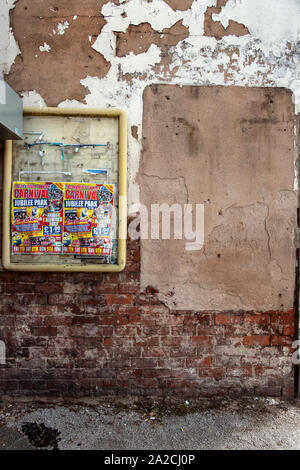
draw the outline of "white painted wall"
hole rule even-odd
[[[213,21],[220,21],[226,28],[230,19],[244,24],[251,34],[242,37],[228,36],[218,41],[214,38],[204,36],[204,15],[207,7],[216,5],[216,0],[194,0],[191,8],[185,11],[174,11],[162,0],[153,0],[149,2],[142,0],[120,0],[120,5],[109,3],[104,5],[101,11],[107,22],[96,40],[91,47],[100,53],[112,64],[106,77],[102,78],[87,76],[80,82],[88,89],[85,105],[70,99],[60,103],[61,107],[87,106],[94,107],[117,107],[128,111],[129,126],[138,126],[138,141],[132,137],[129,130],[129,203],[139,202],[139,188],[135,180],[139,165],[142,133],[143,92],[146,86],[155,83],[169,83],[181,85],[200,85],[276,86],[289,88],[294,94],[296,112],[300,112],[300,59],[295,52],[297,43],[300,39],[300,0],[229,0],[220,13],[213,15]],[[170,70],[166,75],[162,66],[157,74],[152,68],[161,62],[161,49],[153,44],[146,52],[136,55],[131,53],[124,57],[117,57],[115,53],[116,45],[114,31],[124,32],[130,24],[136,25],[147,22],[158,32],[171,27],[181,19],[189,31],[189,37],[171,48],[172,60]],[[16,0],[0,0],[1,13],[0,20],[0,70],[3,74],[8,72],[15,58],[20,52],[9,26],[9,10],[14,7]],[[25,105],[44,105],[43,97],[39,96],[34,90],[24,90],[23,96]],[[120,71],[124,74],[132,73],[132,85],[120,77]],[[60,34],[67,33],[67,25],[63,23]],[[228,49],[232,51],[231,61]]]

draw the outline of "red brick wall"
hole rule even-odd
[[[293,379],[291,357],[291,345],[294,333],[294,311],[282,312],[243,312],[237,313],[225,312],[171,311],[157,300],[155,290],[149,287],[142,293],[139,285],[140,261],[139,242],[130,241],[128,245],[128,258],[126,270],[119,274],[53,273],[32,273],[0,272],[1,307],[0,314],[0,339],[5,341],[7,348],[7,364],[0,367],[0,389],[2,393],[28,395],[96,396],[106,394],[117,394],[185,396],[234,395],[245,394],[252,395],[293,396]]]

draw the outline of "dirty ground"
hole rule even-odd
[[[130,398],[119,400],[107,398],[65,401],[2,399],[0,406],[0,450],[48,449],[71,450],[125,450],[136,449],[159,450],[248,449],[264,449],[269,450],[300,449],[300,401],[285,401],[280,399],[251,397],[253,398],[212,400],[206,399],[176,400],[145,400]]]

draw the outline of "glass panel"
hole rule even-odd
[[[29,263],[40,264],[49,263],[82,265],[88,263],[117,263],[117,231],[118,209],[118,147],[119,121],[118,117],[107,117],[63,116],[53,115],[36,116],[24,115],[24,141],[14,141],[13,146],[12,182],[19,182],[84,183],[80,186],[67,186],[74,191],[64,202],[68,207],[65,235],[62,241],[68,249],[64,254],[45,254],[37,249],[35,254],[23,254],[17,253],[12,255],[12,263]],[[74,195],[76,189],[83,191],[87,188],[91,190],[96,187],[99,195],[103,189],[113,188],[113,204],[111,234],[112,252],[110,256],[103,254],[96,254],[93,248],[97,247],[98,239],[105,233],[105,227],[93,229],[92,236],[85,235],[84,230],[88,227],[84,223],[84,216],[88,219],[90,214],[85,209],[90,209],[90,205],[83,199],[84,208],[77,204],[72,208],[71,196],[78,200]],[[54,222],[59,219],[59,210],[55,215],[55,207],[48,207],[48,225],[60,225]],[[71,234],[77,219],[83,225],[81,235],[75,236]],[[94,215],[101,225],[101,216],[108,216],[104,210],[109,208],[102,205]],[[45,239],[41,240],[44,247],[51,243],[51,233],[45,233]],[[44,232],[54,232],[59,229],[49,228]],[[74,244],[74,255],[70,247],[70,243]],[[70,219],[72,209],[74,221]],[[92,249],[85,250],[90,244]],[[13,236],[18,237],[14,231]],[[77,250],[82,245],[83,249]],[[16,216],[22,216],[17,212]],[[79,195],[84,196],[83,192]]]

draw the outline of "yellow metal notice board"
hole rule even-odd
[[[126,193],[127,121],[126,114],[122,110],[107,109],[24,108],[24,137],[22,141],[6,141],[4,155],[3,234],[3,265],[5,269],[23,271],[121,271],[126,265],[126,229],[127,208]]]

